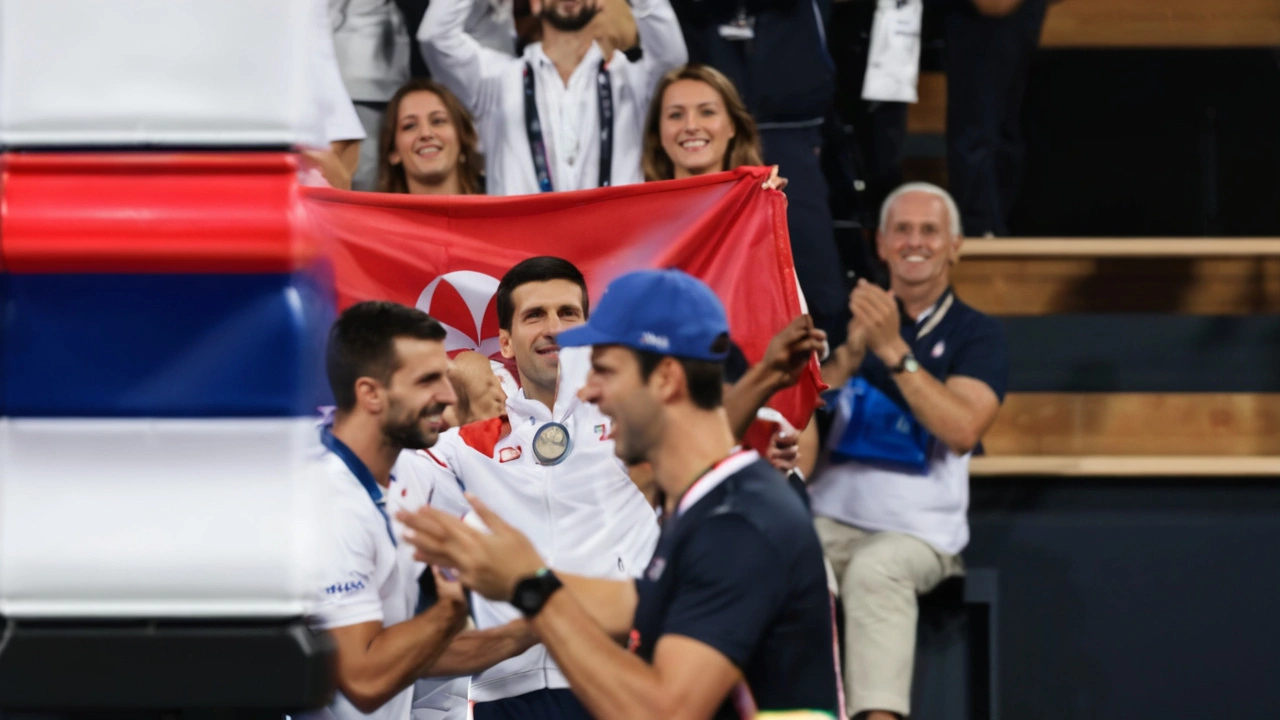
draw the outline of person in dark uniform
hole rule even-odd
[[[960,211],[960,221],[970,237],[1009,236],[1009,218],[1018,195],[1025,155],[1022,128],[1022,107],[1049,0],[924,0],[924,43],[926,50],[941,38],[944,50],[941,61],[947,77],[946,118],[946,183]],[[867,173],[869,205],[877,208],[902,181],[907,133],[907,103],[862,100],[872,26],[878,4],[873,0],[855,0],[840,3],[833,20],[832,36],[846,39],[834,47],[841,72],[840,94],[845,117],[853,124]],[[690,42],[690,58],[697,57]]]
[[[808,711],[834,717],[839,706],[830,599],[819,541],[802,501],[755,452],[737,449],[722,403],[723,362],[729,349],[727,320],[721,303],[705,284],[675,269],[626,274],[612,283],[588,323],[559,334],[559,347],[592,345],[592,371],[580,396],[606,413],[618,456],[625,463],[649,462],[665,495],[662,536],[650,565],[639,580],[621,582],[571,576],[549,570],[527,539],[477,501],[472,504],[489,533],[431,508],[402,516],[421,560],[454,569],[464,585],[490,598],[509,600],[529,618],[536,634],[553,655],[578,698],[595,717],[736,718],[771,711]],[[627,639],[626,651],[615,640]]]
[[[1047,8],[1047,0],[1021,0],[1017,3],[967,0],[937,0],[938,8],[945,10],[947,93],[947,160],[949,189],[959,207],[963,226],[973,236],[1009,236],[1008,220],[1019,189],[1025,151],[1022,136],[1021,109]]]

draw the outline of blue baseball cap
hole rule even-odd
[[[729,353],[728,324],[722,303],[705,283],[678,269],[636,271],[618,277],[610,284],[586,323],[557,334],[557,344],[563,347],[598,345],[622,345],[633,349],[695,360],[723,361]]]

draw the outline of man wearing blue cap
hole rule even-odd
[[[632,272],[611,283],[590,321],[557,336],[560,346],[593,345],[592,371],[580,395],[610,417],[618,456],[628,462],[649,461],[666,496],[662,537],[646,572],[636,581],[590,579],[550,571],[525,537],[473,498],[474,508],[492,532],[484,533],[429,508],[402,516],[421,560],[456,569],[464,584],[489,598],[508,600],[530,618],[535,632],[556,659],[576,695],[595,717],[736,718],[771,711],[808,711],[834,717],[839,705],[829,598],[819,541],[801,501],[756,453],[738,449],[722,404],[723,361],[728,351],[728,326],[722,304],[703,283],[677,270]],[[627,653],[609,636],[629,638]]]

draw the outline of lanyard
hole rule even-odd
[[[388,514],[385,508],[385,497],[373,477],[371,472],[352,450],[333,435],[329,426],[325,426],[321,432],[321,440],[323,445],[341,459],[366,491],[374,505],[382,515],[386,524],[387,531],[393,546],[397,545]]]
[[[541,192],[550,192],[554,189],[549,170],[549,162],[536,102],[535,82],[532,66],[526,61],[523,75],[526,128],[536,175]],[[607,61],[602,58],[597,75],[598,107],[600,126],[600,145],[598,187],[610,186],[613,137],[613,102],[610,76],[607,70]]]
[[[929,317],[925,318],[925,322],[916,330],[916,341],[933,331],[942,321],[946,314],[952,306],[954,299],[954,294],[950,287],[948,288],[941,299],[930,309]]]
[[[736,448],[731,454],[710,466],[697,475],[692,483],[684,491],[677,502],[676,511],[672,514],[677,518],[683,514],[689,507],[700,499],[721,480],[723,480],[725,476],[715,476],[720,478],[706,490],[695,490],[706,481],[712,472],[721,468],[731,461],[746,456],[754,451]]]

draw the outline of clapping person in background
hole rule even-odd
[[[891,277],[888,290],[860,279],[849,299],[853,318],[847,337],[823,367],[823,382],[841,390],[823,458],[810,489],[817,530],[840,586],[845,615],[846,695],[850,717],[866,712],[867,720],[890,720],[909,716],[919,594],[928,592],[949,576],[963,574],[961,552],[968,543],[969,460],[995,419],[1008,382],[1009,350],[1001,322],[963,303],[951,287],[951,267],[959,261],[963,235],[957,205],[943,189],[924,183],[910,183],[892,192],[883,204],[876,244]]]
[[[431,80],[415,79],[402,86],[389,101],[383,118],[378,148],[379,161],[377,190],[381,192],[436,195],[482,194],[484,190],[482,176],[484,161],[478,149],[479,139],[471,116],[455,95],[442,85]]]

